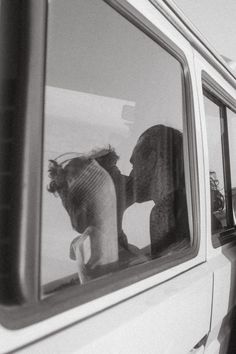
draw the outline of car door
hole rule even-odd
[[[200,119],[192,49],[188,42],[149,1],[97,1],[53,0],[48,3],[46,73],[45,79],[44,131],[41,138],[43,150],[41,236],[41,262],[40,293],[36,303],[32,301],[17,323],[8,323],[8,329],[1,327],[2,352],[13,350],[26,353],[46,352],[113,353],[201,353],[210,328],[213,281],[213,272],[206,260],[206,223],[205,178]],[[97,247],[86,246],[100,263],[112,242],[118,251],[119,268],[110,268],[111,262],[106,261],[102,273],[88,276],[82,284],[77,271],[81,264],[70,252],[76,238],[82,235],[92,243],[97,236]],[[81,193],[67,204],[61,196],[58,181],[53,174],[48,177],[49,159],[63,178],[74,171],[79,174],[77,162],[86,162],[88,167],[73,191]],[[106,165],[98,166],[104,156],[113,156],[116,152],[115,166],[122,181],[132,181],[133,200],[126,198],[131,189],[117,186]],[[97,172],[100,177],[105,176],[101,184],[96,184],[89,172]],[[115,199],[120,202],[118,209],[125,204],[123,213],[114,214]],[[95,223],[80,232],[78,227],[89,220]],[[76,220],[72,211],[80,212],[81,199],[84,207]],[[112,222],[119,225],[116,230],[109,228]],[[110,233],[106,243],[103,238],[108,229]],[[85,257],[83,267],[89,270]],[[31,113],[36,100],[32,100],[31,105]],[[103,234],[96,231],[102,225]],[[107,190],[104,180],[109,181]],[[70,207],[75,200],[76,208]],[[88,189],[88,180],[93,182]]]

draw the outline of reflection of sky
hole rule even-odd
[[[97,125],[106,127],[110,127],[118,133],[126,137],[128,136],[130,123],[134,120],[133,116],[134,112],[135,104],[134,102],[107,97],[81,92],[54,87],[47,86],[46,91],[46,115],[47,123],[53,124],[55,129],[60,129],[60,123],[64,121],[73,128],[78,128],[78,123],[86,122],[86,124]],[[123,111],[128,112],[129,115],[128,120],[122,118]],[[52,138],[46,143],[51,144]],[[128,105],[129,111],[127,108]]]
[[[130,134],[130,127],[134,121],[135,102],[124,100],[87,93],[47,86],[46,91],[46,107],[45,111],[47,130],[46,128],[45,147],[46,151],[56,155],[70,151],[83,152],[87,152],[97,147],[108,146],[111,142],[116,146],[116,140],[127,139]]]

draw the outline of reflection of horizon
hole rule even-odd
[[[46,101],[45,112],[48,122],[64,120],[77,123],[79,121],[88,124],[111,127],[126,137],[129,135],[130,126],[134,120],[134,114],[135,102],[111,97],[101,96],[93,94],[49,86],[46,86]]]

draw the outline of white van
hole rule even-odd
[[[1,159],[0,210],[0,353],[137,353],[179,354],[190,353],[227,353],[235,306],[236,252],[236,144],[233,137],[236,132],[236,78],[228,65],[207,43],[170,0],[13,0],[0,0]]]

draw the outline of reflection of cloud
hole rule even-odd
[[[135,102],[125,100],[102,96],[86,93],[48,86],[46,88],[46,117],[50,117],[49,119],[54,121],[54,124],[58,124],[60,120],[67,121],[71,126],[72,122],[76,128],[79,121],[90,125],[110,127],[112,128],[120,134],[127,136],[129,132],[129,126],[134,119],[134,114]],[[125,113],[123,118],[123,112]]]

